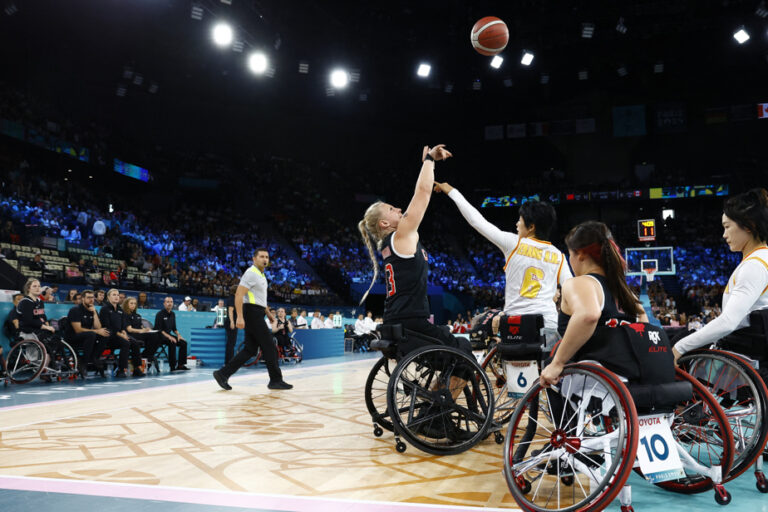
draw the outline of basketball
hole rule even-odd
[[[476,22],[471,31],[471,42],[474,49],[483,56],[493,56],[503,51],[508,43],[509,35],[508,29],[504,21],[496,17],[490,16],[482,18]]]

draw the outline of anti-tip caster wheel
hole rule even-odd
[[[406,451],[407,447],[407,445],[403,442],[398,440],[396,444],[396,451],[399,453],[403,453]]]
[[[376,425],[374,426],[374,430],[373,432],[375,437],[381,437],[383,434],[383,430],[380,426]]]
[[[504,442],[504,435],[499,432],[495,432],[494,437],[495,443],[498,444],[503,444]]]

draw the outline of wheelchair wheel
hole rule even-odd
[[[386,357],[381,357],[372,368],[368,376],[365,386],[365,402],[373,422],[383,428],[389,431],[393,431],[393,426],[388,413],[387,406],[387,391],[391,373],[391,360]]]
[[[259,348],[256,355],[251,358],[242,365],[246,367],[252,366],[260,361],[262,357],[262,353],[261,348]],[[237,349],[234,354],[236,354],[245,348],[245,343],[244,341],[237,345]]]
[[[504,474],[512,496],[522,509],[533,511],[584,511],[601,510],[615,498],[627,481],[635,461],[639,435],[638,418],[633,400],[626,387],[615,375],[601,367],[586,363],[565,365],[562,382],[557,386],[546,389],[536,382],[520,400],[510,419],[504,446]]]
[[[473,356],[451,347],[437,345],[419,348],[407,355],[396,365],[388,384],[387,399],[388,411],[396,433],[420,450],[437,455],[446,455],[460,453],[469,449],[485,438],[493,420],[493,396],[488,378]]]
[[[684,371],[677,369],[675,379],[689,381],[693,387],[693,398],[681,404],[675,409],[672,427],[672,434],[678,444],[701,465],[707,467],[720,466],[724,480],[729,473],[734,459],[734,443],[729,420],[713,395],[701,383]],[[708,476],[698,474],[684,466],[686,477],[682,479],[657,483],[658,486],[671,491],[688,494],[703,492],[713,488],[714,484]]]
[[[499,357],[497,346],[494,344],[486,355],[481,365],[489,379],[494,396],[494,421],[499,425],[506,424],[510,419],[520,398],[513,398],[509,397],[503,360]]]
[[[50,343],[48,352],[49,358],[48,369],[59,377],[67,378],[74,375],[78,372],[78,360],[76,352],[68,343],[63,340],[60,340]]]
[[[45,347],[39,340],[27,339],[19,342],[12,347],[8,354],[7,363],[7,375],[10,380],[17,384],[21,384],[29,382],[39,376],[47,365],[48,357]]]
[[[733,466],[724,481],[732,480],[746,471],[761,455],[768,440],[768,389],[757,371],[746,361],[737,355],[729,352],[717,350],[700,350],[685,354],[678,361],[679,365],[708,389],[716,398],[728,417],[734,437],[735,451]]]

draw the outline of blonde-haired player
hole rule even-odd
[[[517,224],[517,233],[503,231],[485,219],[464,197],[459,191],[447,183],[436,183],[434,191],[444,193],[454,201],[462,215],[473,228],[499,248],[504,255],[506,263],[504,267],[506,276],[504,314],[511,315],[540,314],[544,317],[547,347],[557,341],[557,312],[554,300],[558,286],[573,276],[562,253],[547,240],[556,221],[556,215],[553,207],[549,203],[537,201],[524,203],[520,208]],[[498,316],[494,320],[493,331],[498,333]]]

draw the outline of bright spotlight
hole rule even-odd
[[[268,62],[267,58],[263,53],[259,52],[255,52],[250,55],[248,61],[249,68],[253,73],[257,74],[261,74],[266,71],[268,66]]]
[[[213,27],[212,34],[213,39],[216,44],[223,47],[228,46],[232,43],[233,37],[233,31],[230,25],[223,23],[218,23]]]
[[[525,50],[521,59],[521,63],[522,65],[529,66],[532,62],[534,58],[533,54]]]
[[[349,79],[347,72],[341,69],[337,69],[332,71],[330,75],[330,82],[333,87],[339,89],[346,87],[348,83]]]
[[[499,69],[502,64],[504,60],[501,56],[495,55],[497,56],[494,56],[490,63],[491,67],[496,68],[494,69]]]
[[[749,40],[750,38],[749,34],[742,28],[735,32],[733,36],[739,44],[742,44]]]
[[[417,71],[417,75],[421,77],[428,77],[431,71],[431,67],[429,64],[423,63],[421,64],[420,64]]]

